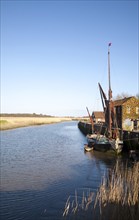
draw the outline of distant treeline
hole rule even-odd
[[[37,114],[35,113],[32,114],[30,113],[2,113],[1,112],[0,117],[54,117],[50,115]]]

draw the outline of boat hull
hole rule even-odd
[[[111,146],[110,143],[97,143],[95,144],[94,145],[94,150],[102,152],[106,152],[110,150],[111,150]]]
[[[93,149],[97,151],[104,152],[111,150],[111,144],[109,142],[108,138],[107,138],[103,135],[98,135],[94,134],[92,135],[88,135],[87,138],[88,143],[88,147],[92,147],[93,145]]]

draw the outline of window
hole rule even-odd
[[[128,105],[126,108],[126,113],[129,114],[130,114],[130,107]]]
[[[139,114],[139,107],[136,107],[136,114]]]

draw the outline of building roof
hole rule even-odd
[[[125,98],[113,101],[115,107],[116,106],[121,106],[130,99],[132,98],[136,98],[133,96],[129,97],[125,97]]]
[[[105,118],[104,113],[105,112],[99,111],[95,111],[91,114],[94,115],[95,118]]]

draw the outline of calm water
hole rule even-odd
[[[62,216],[65,204],[69,195],[74,196],[77,189],[78,195],[82,194],[83,191],[89,188],[95,192],[99,186],[102,177],[106,169],[113,167],[116,161],[116,158],[111,156],[97,152],[89,153],[84,154],[84,143],[86,143],[86,138],[79,130],[77,126],[77,122],[65,122],[56,124],[30,127],[11,130],[1,132],[1,173],[0,214],[1,220],[49,220],[62,219]]]

